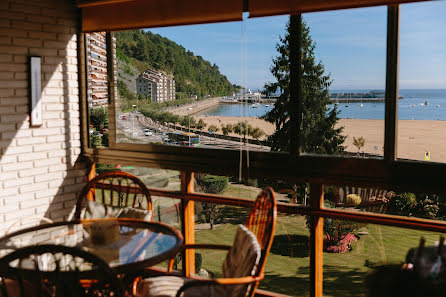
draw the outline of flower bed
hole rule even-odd
[[[351,243],[357,241],[357,239],[355,235],[351,233],[348,233],[344,235],[339,239],[333,238],[328,235],[327,234],[324,238],[324,251],[332,253],[343,253],[347,252],[351,250]]]

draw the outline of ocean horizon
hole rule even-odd
[[[403,120],[446,120],[446,89],[401,89],[398,94],[404,98],[399,100],[398,107],[398,119]],[[272,104],[261,104],[255,108],[252,104],[218,104],[218,105],[202,111],[195,115],[221,116],[242,117],[261,117],[274,108]],[[337,105],[339,112],[339,117],[345,119],[384,119],[385,106],[385,102],[359,102],[351,103],[344,102]],[[362,92],[366,93],[370,91],[361,89],[356,90],[331,90],[330,93],[347,92]],[[334,104],[327,105],[330,111],[334,107]]]

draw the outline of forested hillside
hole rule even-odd
[[[176,83],[176,92],[180,94],[196,95],[200,98],[205,95],[216,96],[221,96],[228,95],[236,91],[226,77],[221,74],[217,65],[213,65],[199,56],[170,40],[159,35],[147,31],[139,30],[115,32],[117,53],[117,59],[121,61],[128,72],[136,68],[140,73],[149,68],[160,70],[173,75]]]

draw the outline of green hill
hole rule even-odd
[[[200,98],[205,95],[216,96],[222,96],[229,95],[236,91],[235,87],[228,81],[227,77],[220,73],[218,66],[208,61],[170,40],[157,34],[141,30],[129,31],[115,32],[118,67],[123,71],[118,71],[118,79],[121,78],[128,86],[128,90],[133,90],[134,78],[142,72],[149,68],[160,70],[173,75],[175,80],[177,94],[197,95]]]

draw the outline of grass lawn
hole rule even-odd
[[[364,296],[366,291],[364,280],[367,274],[373,271],[374,265],[403,263],[407,252],[410,248],[418,246],[419,240],[422,235],[426,238],[426,245],[432,245],[439,240],[439,235],[435,233],[383,226],[369,224],[361,229],[364,233],[357,242],[353,243],[351,252],[341,254],[324,253],[324,296]],[[287,215],[279,215],[276,232],[272,248],[265,269],[266,276],[259,288],[294,296],[309,296],[309,256],[308,239],[309,233],[305,223],[305,218],[301,216]],[[213,230],[196,230],[196,241],[200,243],[211,243],[232,244],[238,220],[233,222],[220,225]],[[218,276],[221,276],[221,264],[225,256],[225,252],[213,251],[196,251],[201,253],[203,257],[202,267]],[[222,210],[222,215],[232,212],[233,216],[238,213],[243,217],[242,208],[228,209]]]

